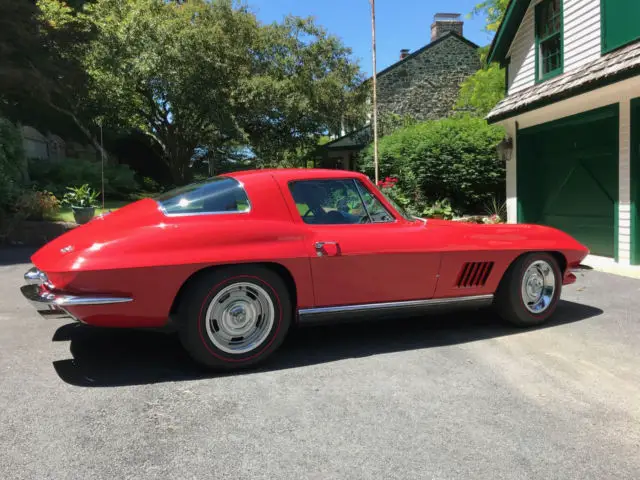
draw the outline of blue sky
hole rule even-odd
[[[378,72],[399,60],[400,49],[407,48],[414,51],[430,42],[430,27],[435,13],[462,13],[464,22],[464,36],[482,47],[491,41],[491,36],[484,31],[484,20],[481,16],[467,17],[478,0],[376,0]],[[340,37],[345,44],[353,49],[354,58],[360,61],[361,67],[366,74],[371,74],[371,30],[369,0],[247,0],[251,8],[263,22],[280,21],[287,13],[299,16],[312,16],[331,33]]]

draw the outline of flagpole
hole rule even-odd
[[[373,113],[374,147],[374,157],[375,179],[376,186],[379,181],[378,143],[378,119],[377,96],[377,82],[376,49],[376,31],[375,8],[375,0],[369,0],[371,8],[372,38],[372,53],[373,73],[372,77],[373,87],[373,93],[372,97],[373,103]]]

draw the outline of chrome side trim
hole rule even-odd
[[[485,295],[418,300],[408,301],[379,303],[325,307],[302,309],[298,311],[301,323],[313,322],[317,317],[350,315],[372,313],[382,313],[412,311],[412,310],[419,311],[442,307],[479,307],[488,306],[493,302],[494,294],[487,294]]]
[[[45,318],[70,318],[75,319],[67,310],[68,307],[78,306],[114,304],[132,302],[132,298],[117,297],[97,296],[90,295],[86,296],[82,296],[59,294],[46,290],[41,289],[41,286],[37,284],[29,284],[21,287],[21,293],[38,312]]]
[[[88,295],[84,296],[60,294],[47,291],[41,291],[37,285],[24,285],[21,289],[22,294],[30,301],[45,305],[54,305],[60,307],[113,304],[132,302],[133,298],[123,297],[97,296]]]

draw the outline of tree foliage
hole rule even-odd
[[[466,116],[422,123],[402,129],[382,138],[379,145],[379,164],[381,178],[394,177],[399,179],[396,187],[408,201],[414,213],[421,214],[425,207],[441,199],[448,198],[455,209],[467,211],[482,211],[485,204],[495,197],[502,198],[504,190],[504,166],[498,155],[496,147],[504,136],[501,128],[488,125],[483,119]],[[362,165],[363,172],[373,175],[373,148],[365,150]]]
[[[510,1],[511,0],[485,0],[475,5],[472,13],[473,15],[484,14],[486,17],[486,24],[485,29],[490,32],[496,32],[503,18]]]
[[[90,126],[91,111],[100,107],[86,103],[86,93],[89,85],[87,76],[78,58],[84,48],[91,32],[81,29],[81,24],[76,21],[75,11],[65,3],[54,0],[26,1],[0,0],[0,100],[4,113],[14,119],[35,124],[39,119],[46,118],[55,121],[62,116],[69,119],[74,125],[96,148],[101,148]]]
[[[505,95],[505,70],[497,64],[487,64],[488,46],[480,49],[482,68],[463,82],[456,104],[456,110],[468,112],[474,115],[485,116]],[[489,32],[496,32],[504,16],[510,0],[485,0],[475,6],[472,15],[484,14],[486,18],[485,30]]]
[[[18,192],[21,179],[21,167],[25,161],[25,154],[23,149],[22,138],[20,132],[17,127],[7,120],[0,117],[0,221],[2,220],[5,213],[16,196]]]
[[[456,110],[460,111],[469,112],[470,114],[485,117],[505,95],[505,71],[499,64],[493,63],[483,67],[464,81],[461,86],[455,106]]]
[[[351,51],[309,19],[288,17],[281,23],[262,25],[249,10],[228,0],[209,1],[205,0],[170,1],[158,0],[95,0],[86,4],[79,14],[58,0],[39,0],[45,24],[84,33],[90,39],[79,49],[70,49],[67,53],[79,61],[88,75],[86,101],[95,108],[94,116],[112,128],[133,129],[150,137],[159,149],[176,183],[185,183],[191,176],[190,164],[197,149],[205,150],[212,159],[244,146],[250,148],[260,163],[277,163],[301,149],[311,148],[325,131],[336,127],[342,116],[358,115],[362,99],[354,92],[361,79],[358,66],[349,59]]]

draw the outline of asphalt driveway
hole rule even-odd
[[[554,322],[543,328],[526,332],[502,325],[491,313],[482,312],[305,329],[292,334],[279,354],[263,370],[237,375],[214,376],[203,372],[187,357],[174,336],[157,333],[97,330],[60,321],[43,321],[17,292],[28,264],[28,251],[0,250],[0,479],[198,479],[393,479],[640,479],[640,281],[594,272],[582,273],[577,285],[566,288]]]

